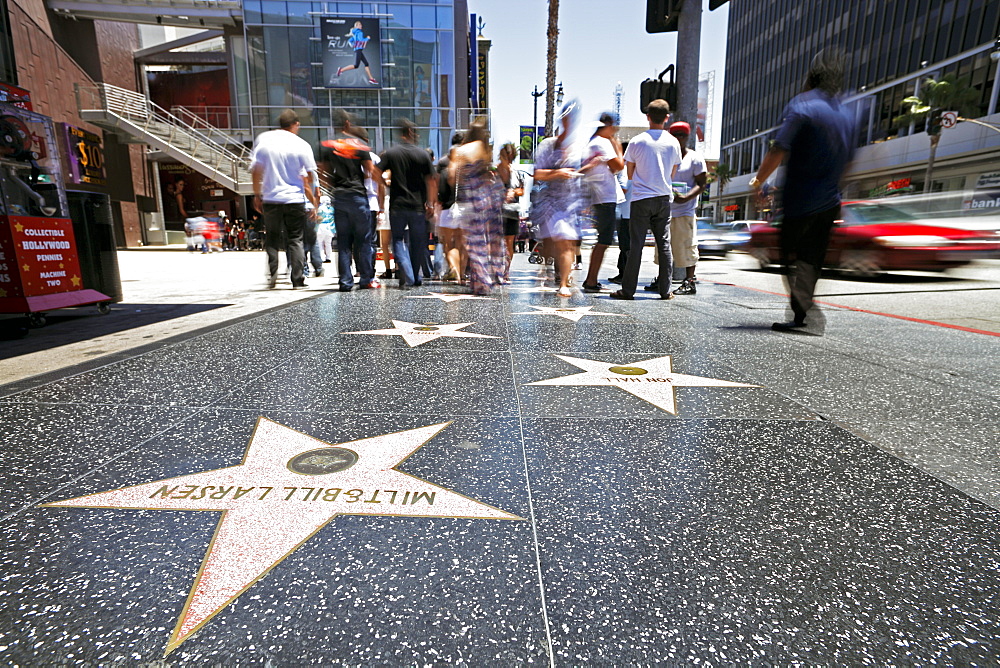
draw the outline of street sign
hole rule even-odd
[[[941,127],[944,129],[949,129],[955,127],[958,121],[958,111],[944,111],[941,116]]]

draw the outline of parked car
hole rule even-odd
[[[872,276],[891,271],[939,271],[964,265],[976,259],[1000,257],[1000,226],[967,225],[952,219],[921,219],[887,202],[867,200],[846,202],[842,205],[842,219],[837,221],[833,230],[824,266],[864,276]],[[778,227],[772,224],[751,225],[751,238],[747,251],[764,267],[780,262]]]

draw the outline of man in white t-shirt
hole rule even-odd
[[[609,296],[614,299],[633,300],[637,285],[643,245],[648,230],[652,230],[660,258],[658,282],[660,299],[671,299],[675,296],[670,292],[672,267],[669,221],[672,197],[672,182],[681,159],[681,150],[678,141],[662,127],[669,114],[669,104],[664,100],[653,100],[647,107],[648,130],[633,138],[624,154],[628,176],[632,181],[632,195],[630,217],[630,235],[632,246],[622,279],[622,288]]]
[[[297,113],[287,108],[279,117],[280,129],[267,131],[258,136],[253,149],[251,160],[255,208],[262,213],[266,231],[265,247],[268,265],[268,287],[273,288],[276,282],[280,250],[283,244],[288,252],[292,288],[305,287],[303,267],[305,261],[303,241],[308,215],[305,205],[307,201],[313,205],[313,216],[319,205],[316,189],[317,169],[311,146],[297,135],[300,127]]]
[[[673,203],[671,208],[670,231],[673,266],[685,269],[685,277],[678,289],[672,293],[676,295],[692,295],[696,293],[695,267],[699,259],[697,235],[696,209],[697,203],[707,184],[706,162],[699,153],[687,147],[691,130],[690,125],[685,122],[675,122],[669,126],[668,132],[677,139],[680,145],[682,157],[673,181],[674,191]],[[655,280],[646,290],[658,291],[658,286]]]
[[[583,285],[584,293],[599,293],[602,287],[598,280],[598,274],[607,248],[613,243],[616,220],[615,209],[622,193],[615,175],[623,169],[625,165],[622,146],[616,135],[618,128],[617,119],[611,113],[603,113],[599,119],[602,124],[596,131],[591,139],[587,149],[587,162],[582,169],[586,174],[592,197],[591,206],[597,232],[597,242],[591,254],[589,270]]]

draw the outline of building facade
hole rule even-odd
[[[845,196],[857,198],[902,190],[888,186],[907,182],[909,190],[923,191],[929,141],[921,125],[898,125],[903,99],[919,92],[922,81],[951,73],[968,78],[976,93],[979,118],[988,122],[997,112],[997,66],[995,41],[1000,33],[1000,3],[987,0],[811,0],[804,2],[731,0],[723,120],[723,148],[720,159],[736,173],[720,199],[732,218],[757,217],[746,184],[759,165],[786,103],[801,90],[812,56],[826,46],[839,45],[848,55],[845,101],[854,112],[857,123],[857,157],[848,174]],[[962,126],[942,133],[931,191],[969,189],[995,162],[1000,136],[987,128]]]
[[[295,109],[302,120],[302,136],[313,144],[327,137],[334,108],[345,108],[356,114],[359,124],[375,132],[371,139],[378,151],[392,142],[396,118],[407,117],[420,128],[421,142],[439,154],[449,143],[451,132],[461,124],[460,110],[469,107],[469,24],[466,0],[441,0],[434,2],[332,2],[244,0],[242,30],[227,31],[227,49],[231,54],[232,99],[241,123],[253,135],[275,126],[277,117],[285,107]],[[371,20],[379,28],[379,48],[367,58],[370,62],[379,61],[378,84],[360,88],[344,88],[331,85],[332,74],[324,64],[326,46],[322,24],[324,17]]]
[[[80,117],[73,86],[103,81],[134,90],[137,84],[131,55],[139,40],[134,25],[92,20],[74,21],[51,14],[41,0],[10,0],[3,3],[0,33],[0,83],[19,87],[28,91],[34,111],[50,117],[57,123],[63,123],[96,135],[102,144],[106,185],[66,184],[71,191],[87,192],[106,198],[109,212],[114,224],[116,243],[120,246],[140,246],[152,210],[156,207],[150,165],[145,161],[143,147],[124,144],[118,137],[88,123]]]
[[[35,110],[102,138],[109,197],[120,247],[183,241],[183,218],[223,210],[230,218],[251,217],[249,172],[235,166],[260,132],[274,128],[283,109],[294,108],[301,118],[301,136],[314,145],[329,136],[334,109],[347,108],[369,132],[371,144],[380,151],[394,141],[397,120],[405,117],[418,125],[421,143],[440,155],[455,128],[466,126],[475,110],[470,109],[471,92],[479,82],[476,67],[470,68],[470,23],[466,0],[363,2],[315,2],[307,0],[148,0],[95,3],[73,0],[8,0],[0,17],[0,97],[3,84],[29,89]],[[141,133],[121,119],[148,103],[147,115],[174,125],[183,142]],[[212,144],[212,165],[233,161],[228,182],[206,166],[206,145]],[[352,30],[363,24],[363,35]]]

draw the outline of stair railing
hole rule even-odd
[[[149,134],[159,137],[168,143],[186,152],[194,159],[215,171],[232,179],[234,184],[241,182],[241,176],[248,176],[250,151],[245,146],[229,144],[228,135],[204,123],[201,129],[169,112],[139,93],[104,83],[92,85],[77,85],[75,90],[80,111],[97,110],[116,115]],[[237,146],[237,151],[232,150],[229,146]]]

